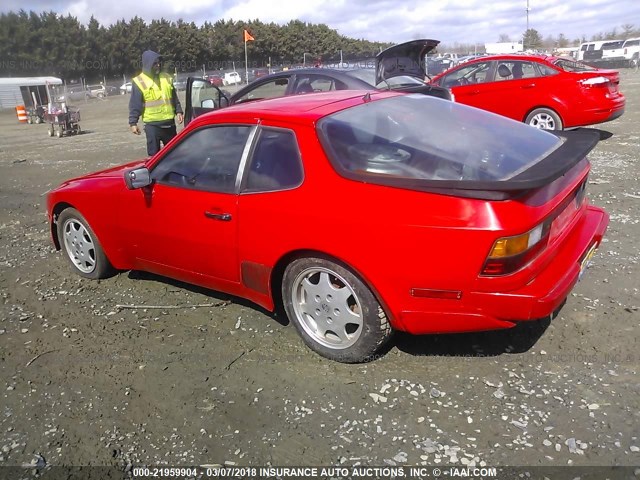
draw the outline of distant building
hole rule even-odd
[[[0,78],[0,109],[9,108],[13,108],[19,105],[23,105],[26,107],[32,107],[36,105],[48,105],[50,97],[49,87],[62,84],[62,80],[55,77],[13,77],[11,78]]]
[[[522,52],[524,51],[522,42],[500,42],[498,43],[485,43],[486,54],[505,54]]]

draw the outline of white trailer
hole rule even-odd
[[[28,107],[35,107],[36,105],[48,105],[51,93],[49,87],[57,85],[62,85],[63,81],[59,78],[46,76],[44,77],[20,77],[0,78],[0,109],[11,108],[22,105]]]
[[[520,52],[524,51],[522,42],[499,42],[497,43],[485,43],[485,49],[487,54],[507,54]]]

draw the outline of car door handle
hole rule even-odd
[[[205,211],[205,216],[208,218],[216,220],[225,221],[231,221],[232,217],[232,215],[228,213],[217,214],[211,212]]]
[[[523,89],[528,89],[533,88],[537,85],[534,83],[530,84],[527,84],[520,87]]]

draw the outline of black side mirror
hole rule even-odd
[[[149,170],[145,167],[143,167],[130,170],[126,171],[124,174],[124,178],[127,188],[131,190],[140,188],[145,187],[151,184],[151,179]]]

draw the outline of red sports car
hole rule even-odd
[[[619,75],[617,71],[573,68],[561,62],[559,58],[534,55],[499,55],[478,58],[448,70],[434,77],[430,83],[451,89],[457,102],[484,109],[543,129],[558,130],[600,123],[616,119],[624,113],[625,98],[619,89]]]
[[[248,299],[272,311],[281,306],[308,346],[325,357],[349,363],[370,360],[396,330],[419,334],[512,328],[518,322],[547,317],[563,303],[600,243],[609,221],[606,212],[588,204],[585,193],[590,166],[585,156],[600,139],[595,131],[547,132],[474,108],[425,95],[364,91],[336,91],[245,103],[198,117],[154,157],[67,181],[48,194],[47,205],[53,243],[64,252],[76,274],[95,279],[128,269],[146,270]]]
[[[216,86],[218,87],[223,86],[223,78],[219,75],[215,74],[207,75],[207,79],[211,85]]]

